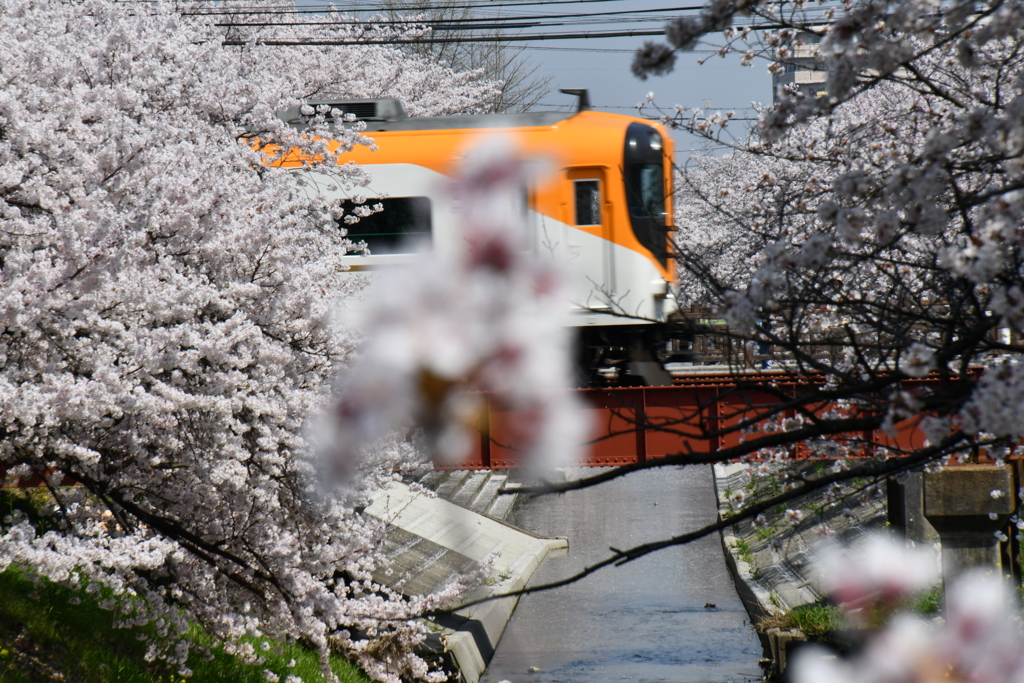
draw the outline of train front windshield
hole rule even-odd
[[[631,226],[639,242],[664,266],[667,262],[667,219],[665,189],[665,176],[661,136],[653,127],[633,122],[627,129],[624,150],[624,179]]]
[[[629,208],[631,216],[649,217],[664,226],[666,213],[665,208],[664,175],[664,167],[660,164],[639,164],[632,166],[630,175],[633,182],[629,194]]]

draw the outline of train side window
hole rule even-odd
[[[590,179],[574,180],[575,212],[575,225],[580,226],[590,226],[601,225],[601,211],[600,184],[598,180]]]
[[[376,255],[383,254],[411,253],[418,243],[429,242],[432,234],[431,203],[429,197],[392,197],[383,199],[372,198],[367,200],[363,206],[371,207],[379,203],[383,205],[383,210],[362,218],[356,223],[342,225],[347,229],[349,239],[355,243],[364,242],[370,254]],[[341,203],[346,215],[352,214],[358,205],[349,200]]]

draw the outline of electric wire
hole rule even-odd
[[[636,48],[597,48],[575,47],[539,46],[528,46],[520,46],[515,49],[522,50],[584,52],[605,53],[635,54]],[[687,53],[704,54],[718,54],[720,50],[713,50],[695,49],[693,50],[688,50]]]
[[[221,43],[226,46],[244,46],[255,44],[262,46],[305,46],[309,47],[332,46],[385,45],[402,45],[479,42],[514,42],[556,40],[594,39],[621,37],[650,37],[664,35],[664,29],[650,30],[638,30],[565,33],[518,35],[509,36],[503,35],[471,36],[457,37],[453,36],[429,37],[410,39],[366,39],[344,40],[226,40]]]
[[[670,17],[656,19],[652,18],[600,19],[577,21],[542,22],[538,21],[518,22],[501,21],[490,18],[483,20],[479,24],[467,25],[440,20],[432,21],[418,21],[414,20],[400,21],[365,22],[325,22],[291,23],[264,22],[256,23],[219,23],[214,25],[220,27],[245,28],[335,26],[343,25],[347,27],[370,26],[394,26],[425,27],[437,31],[500,30],[508,31],[529,28],[545,28],[567,26],[600,25],[612,24],[619,25],[630,23],[665,23]]]
[[[539,14],[510,17],[468,17],[448,19],[394,20],[353,20],[344,22],[293,22],[243,21],[236,23],[226,20],[215,25],[228,28],[291,28],[329,26],[363,26],[374,27],[397,26],[422,27],[449,34],[456,31],[479,30],[493,30],[502,31],[607,24],[663,22],[670,18],[660,14],[701,9],[701,5],[599,12],[584,12],[572,14]],[[537,32],[514,35],[497,34],[485,35],[429,35],[412,38],[353,38],[332,40],[324,39],[267,38],[257,37],[244,40],[235,38],[223,41],[225,46],[241,46],[255,44],[266,46],[305,46],[314,47],[331,46],[439,44],[448,43],[500,43],[633,37],[656,37],[664,35],[664,28],[656,28],[603,31]],[[308,13],[328,14],[328,6],[322,6],[312,9],[274,9],[279,6],[236,7],[185,13],[202,16],[248,16],[259,17]],[[503,1],[493,3],[476,3],[444,6],[443,10],[463,8],[490,10],[522,6],[622,2],[626,0],[526,0],[522,2]],[[329,12],[379,11],[383,8],[341,7],[333,6]],[[785,28],[781,25],[767,23],[748,27],[755,30],[767,30]],[[610,20],[606,17],[649,14],[649,16]],[[577,21],[549,22],[553,18],[573,18]],[[179,0],[179,2],[201,4],[209,0]],[[523,46],[527,49],[546,49],[534,46]],[[589,51],[601,51],[594,48],[580,48]],[[545,48],[551,50],[577,48]],[[142,5],[150,0],[141,0]],[[414,11],[420,8],[407,8]]]
[[[664,35],[664,28],[658,29],[636,29],[620,31],[594,31],[567,33],[540,33],[511,35],[459,36],[427,36],[409,39],[358,39],[336,40],[278,40],[261,38],[249,40],[226,40],[221,43],[226,46],[243,46],[250,45],[273,46],[302,46],[313,47],[334,46],[391,45],[395,46],[423,44],[490,42],[504,43],[555,40],[591,40],[605,38],[628,37],[656,37]],[[770,30],[786,28],[783,24],[759,24],[748,28],[755,30]],[[677,50],[681,52],[690,52],[690,50]]]
[[[583,4],[633,1],[631,0],[527,0],[523,2],[510,2],[505,0],[501,2],[488,2],[458,5],[447,5],[440,8],[445,10],[456,9],[499,9],[530,6],[559,5],[566,4]],[[240,8],[192,11],[181,12],[187,15],[207,15],[211,16],[245,14],[257,15],[262,14],[280,15],[301,14],[325,14],[329,9],[325,7],[320,7],[316,9],[276,9]],[[381,12],[389,10],[378,5],[373,6],[336,7],[332,10],[340,13],[353,12]],[[671,11],[653,7],[650,11]],[[143,0],[146,4],[150,4],[148,0]],[[426,12],[430,8],[423,8]]]
[[[559,14],[547,14],[517,15],[509,18],[510,21],[528,21],[556,19],[591,19],[597,17],[648,14],[655,12],[663,13],[698,10],[701,6],[683,6],[644,10],[619,10],[615,11]],[[439,18],[384,20],[358,20],[346,22],[350,25],[378,25],[431,24],[435,23],[454,24],[471,24],[501,20],[503,17],[462,17],[449,19]],[[290,23],[264,22],[231,23],[219,23],[215,26],[303,26],[330,25],[336,22],[302,22]],[[653,21],[665,21],[672,16],[653,16],[640,20]],[[416,15],[415,11],[410,11],[410,15]]]

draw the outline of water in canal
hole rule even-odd
[[[716,534],[688,546],[667,549],[620,567],[609,567],[575,584],[522,598],[480,683],[603,683],[622,682],[717,683],[758,680],[760,648],[724,561],[720,537]],[[697,528],[717,518],[710,466],[640,472],[590,489],[521,501],[511,521],[522,528],[544,535],[568,537],[570,546],[567,555],[547,559],[533,577],[532,584],[550,582],[574,573],[609,554],[609,546],[624,548]],[[570,469],[566,476],[575,479],[598,470]]]

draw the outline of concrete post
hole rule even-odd
[[[1002,572],[998,540],[994,533],[1007,525],[1007,517],[1014,511],[1014,493],[1012,489],[1012,477],[1009,468],[992,465],[949,466],[938,472],[924,474],[924,515],[939,534],[942,546],[942,569],[944,584],[974,566]]]
[[[901,482],[891,477],[887,482],[887,515],[891,528],[905,537],[912,545],[929,546],[939,540],[939,535],[924,515],[924,489],[923,472],[919,470],[906,473]]]

